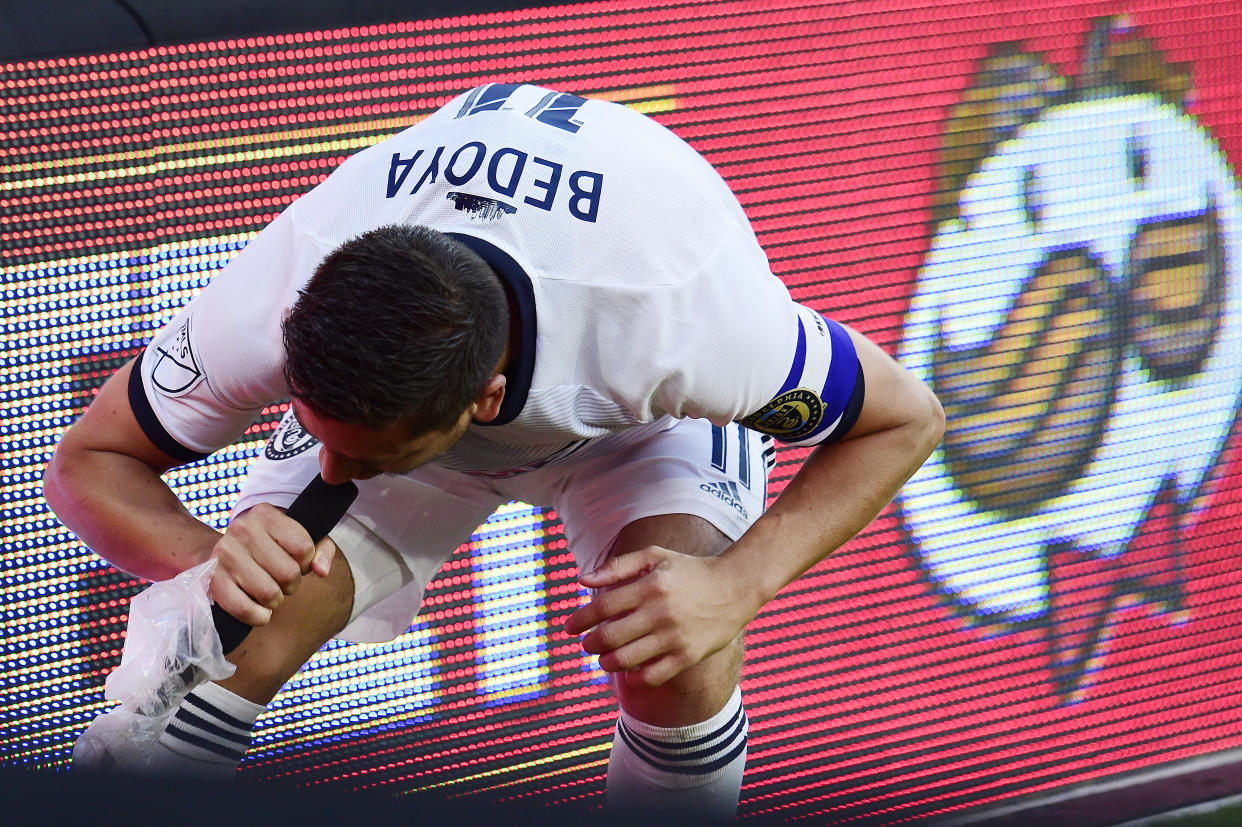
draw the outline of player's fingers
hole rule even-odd
[[[337,546],[330,538],[326,537],[315,546],[315,554],[310,566],[310,570],[321,577],[327,577],[330,571],[333,560],[337,551]]]
[[[615,651],[644,637],[658,631],[641,612],[632,612],[620,617],[601,623],[593,628],[582,640],[583,649],[589,653],[599,655]],[[637,662],[628,665],[634,666]]]
[[[584,633],[603,622],[620,616],[632,611],[641,604],[642,591],[633,584],[623,587],[596,592],[588,604],[571,615],[564,624],[564,629],[568,634],[575,635]]]
[[[272,611],[282,603],[285,596],[296,589],[296,585],[282,585],[267,571],[252,561],[244,561],[233,574],[233,581],[259,605]]]
[[[610,558],[593,571],[581,574],[579,580],[582,585],[592,589],[605,588],[643,575],[660,562],[660,558],[655,553],[655,546]]]
[[[286,547],[296,533],[306,534],[305,530],[282,512],[267,504],[260,504],[233,521],[212,553],[220,559],[222,567],[239,575],[249,569],[243,562],[250,559],[271,576],[284,594],[292,594],[302,574],[309,570],[309,557],[304,565]],[[260,585],[253,572],[249,572],[253,582]],[[284,531],[290,524],[297,531],[291,532]],[[310,543],[308,535],[305,542]]]
[[[687,660],[672,653],[649,661],[624,673],[627,683],[648,687],[654,687],[659,686],[671,680],[692,664]]]
[[[305,528],[281,511],[269,506],[259,505],[255,510],[268,534],[298,565],[302,574],[309,572],[316,553],[316,547]]]
[[[211,586],[211,595],[214,602],[230,615],[252,627],[264,625],[271,620],[272,610],[255,602],[236,582],[227,577],[218,580],[213,579]]]
[[[249,549],[251,560],[278,588],[286,596],[294,593],[304,572],[310,569],[302,566],[271,538],[259,537],[250,544]],[[246,566],[243,562],[238,568],[239,573],[244,572],[257,587],[265,587],[264,578],[250,566]],[[257,599],[262,596],[251,592]]]
[[[227,578],[257,604],[267,609],[275,609],[283,600],[284,596],[294,591],[300,578],[299,566],[269,538],[240,537],[238,533],[227,533],[213,548],[212,556],[219,561],[212,585]]]
[[[667,653],[668,645],[666,638],[657,631],[640,635],[624,644],[599,654],[599,667],[608,672],[625,672],[639,667],[646,663]]]

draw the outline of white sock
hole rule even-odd
[[[154,772],[231,780],[251,740],[253,724],[265,707],[251,702],[215,683],[209,682],[201,685],[186,696],[153,749],[151,755],[151,767]]]
[[[735,816],[746,759],[748,724],[739,689],[735,690],[723,709],[707,721],[683,727],[663,728],[638,721],[621,709],[612,747],[607,778],[608,806],[618,810],[683,813],[705,820],[729,820]]]

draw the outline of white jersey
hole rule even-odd
[[[417,224],[451,234],[477,252],[510,285],[519,305],[522,341],[507,371],[506,397],[496,421],[472,425],[458,445],[436,461],[449,468],[491,474],[512,473],[556,461],[597,438],[628,429],[660,429],[683,417],[742,423],[793,444],[815,444],[847,430],[861,403],[861,376],[852,344],[843,328],[795,302],[770,269],[742,208],[719,175],[699,154],[661,125],[623,106],[526,85],[490,83],[462,95],[420,123],[350,158],[263,230],[150,342],[130,383],[130,401],[146,434],[166,452],[187,460],[232,443],[266,406],[289,395],[282,376],[281,320],[322,259],[343,242],[385,224]]]

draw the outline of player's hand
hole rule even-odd
[[[596,570],[582,575],[579,583],[597,591],[590,603],[570,616],[563,627],[569,634],[587,633],[582,642],[586,651],[600,656],[600,667],[609,672],[627,672],[629,681],[648,686],[658,686],[728,645],[754,617],[760,607],[752,605],[753,598],[722,558],[699,558],[653,546],[610,559]]]
[[[322,578],[327,576],[337,546],[327,537],[316,546],[305,529],[279,509],[262,502],[233,520],[223,536],[212,549],[211,556],[218,561],[211,585],[212,598],[226,612],[251,626],[260,626],[270,621],[273,610],[296,591],[302,576],[313,571]]]

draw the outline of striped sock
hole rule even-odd
[[[253,724],[265,707],[251,702],[214,683],[204,683],[186,696],[161,736],[152,754],[152,768],[159,772],[231,779],[250,743]]]
[[[607,782],[609,807],[618,810],[692,813],[696,818],[728,820],[735,815],[746,758],[748,725],[739,690],[735,691],[723,709],[707,721],[685,727],[663,728],[644,723],[621,711],[612,747]]]

